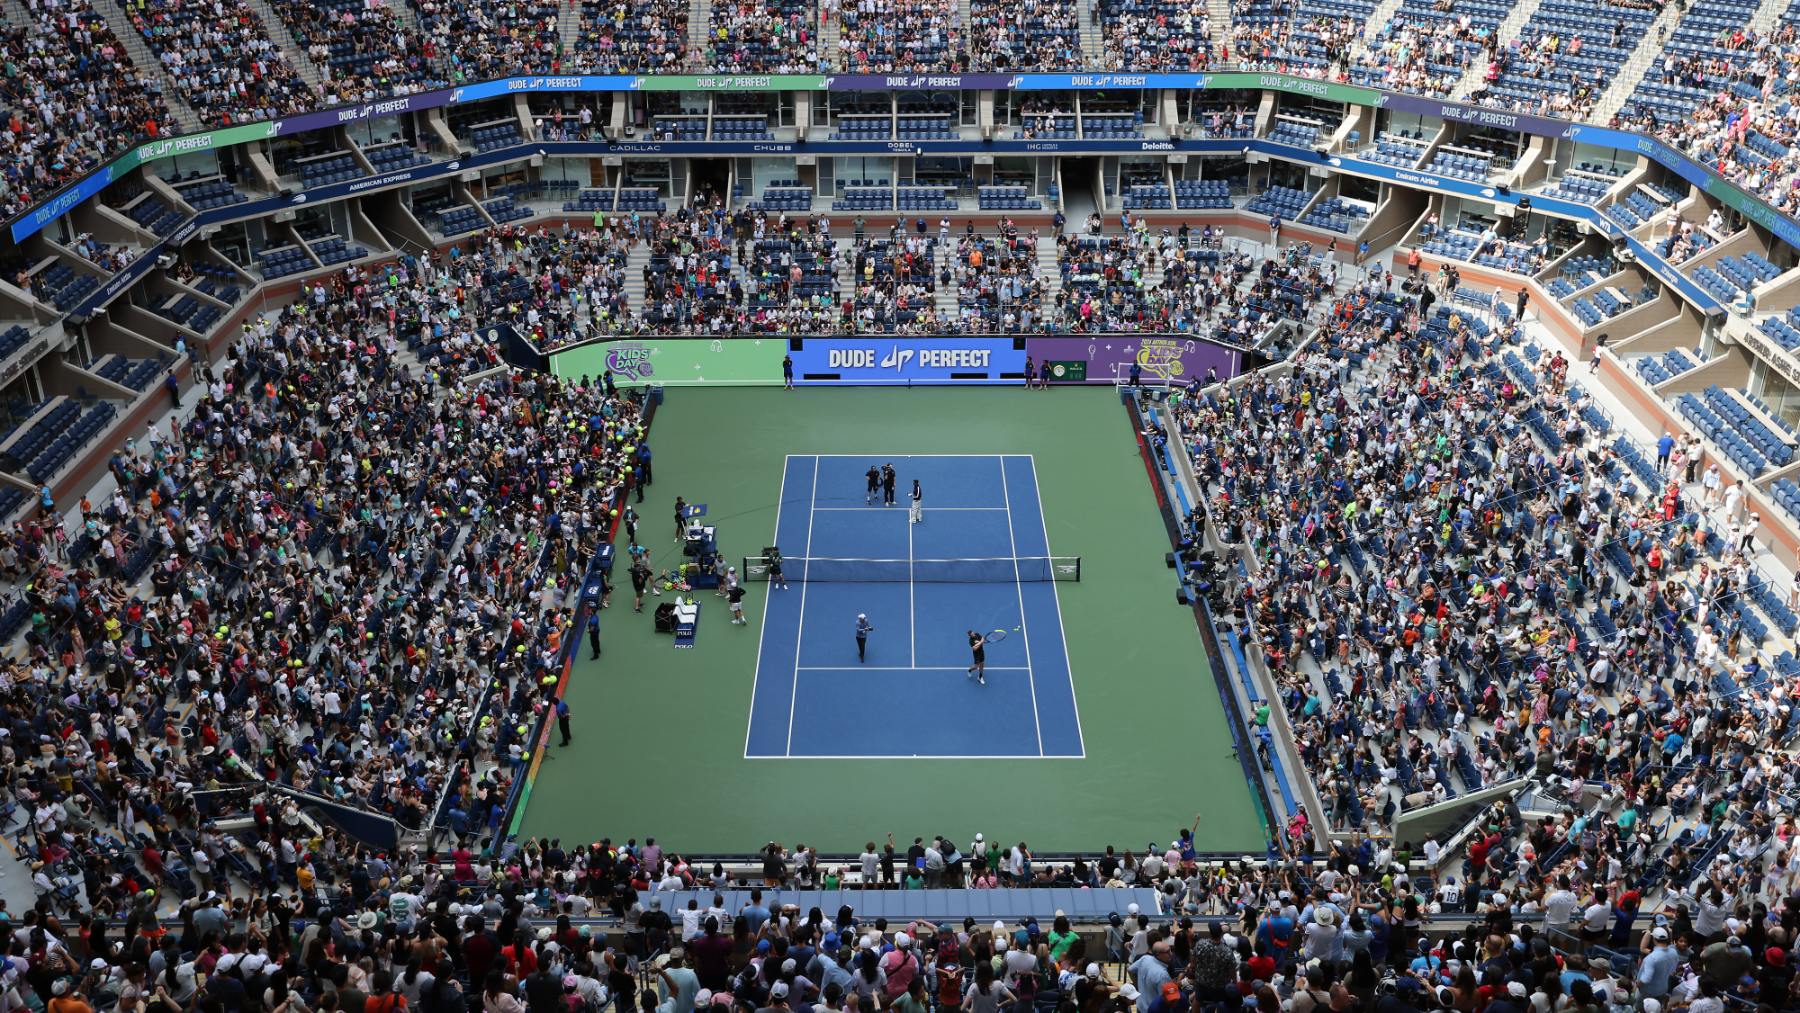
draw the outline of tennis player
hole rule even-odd
[[[860,613],[856,616],[855,631],[855,636],[860,663],[866,661],[866,645],[869,633],[876,629],[868,620],[866,614]]]
[[[968,674],[976,679],[980,684],[985,685],[985,646],[986,640],[983,635],[970,629],[967,633],[972,654],[972,664],[968,670]]]
[[[782,557],[778,549],[771,549],[767,557],[768,575],[768,581],[773,589],[787,589],[788,586],[783,573],[783,564]]]
[[[865,501],[866,505],[872,505],[880,489],[882,480],[882,473],[878,467],[872,464],[865,476],[867,484]]]
[[[915,524],[922,523],[923,518],[922,509],[922,489],[920,481],[915,479],[912,484],[909,523]]]

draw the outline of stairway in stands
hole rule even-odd
[[[108,10],[105,15],[107,22],[121,42],[144,82],[158,84],[166,103],[174,114],[177,133],[194,133],[205,129],[202,121],[182,98],[182,91],[149,48],[147,43],[122,10]],[[30,20],[14,18],[15,23],[30,24]]]
[[[627,298],[627,307],[629,312],[640,315],[645,311],[645,292],[644,271],[650,260],[650,244],[641,242],[632,247],[628,253],[624,279],[622,287]]]
[[[1518,39],[1520,31],[1541,6],[1541,0],[1524,0],[1512,9],[1496,31],[1496,38],[1503,43]],[[1488,63],[1482,54],[1477,54],[1470,64],[1463,77],[1451,92],[1451,98],[1465,99],[1484,83],[1484,76]]]
[[[1063,287],[1063,280],[1058,258],[1058,249],[1055,235],[1040,235],[1037,240],[1036,255],[1038,277],[1044,280],[1045,286],[1042,307],[1046,318],[1053,313],[1056,300]]]
[[[1106,66],[1105,53],[1099,25],[1094,16],[1093,5],[1088,3],[1077,3],[1078,21],[1084,64],[1091,68],[1102,68]]]
[[[258,15],[269,38],[273,41],[283,57],[297,72],[302,80],[323,96],[325,89],[325,80],[320,68],[308,57],[303,48],[296,41],[292,32],[266,0],[243,0],[244,4]]]
[[[1673,33],[1686,8],[1686,4],[1669,4],[1658,15],[1625,63],[1614,76],[1592,113],[1587,119],[1594,122],[1605,123],[1619,110],[1634,91],[1652,65],[1662,60],[1664,44]]]

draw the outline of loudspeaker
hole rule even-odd
[[[1170,552],[1165,554],[1165,560],[1167,568],[1174,569],[1177,565],[1177,557],[1175,552]]]
[[[1176,601],[1178,605],[1191,606],[1195,603],[1187,585],[1178,586],[1176,593]]]
[[[803,339],[798,337],[791,337],[789,340],[789,352],[798,352],[803,350]]]

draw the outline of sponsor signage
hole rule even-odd
[[[598,341],[550,354],[550,372],[560,377],[597,379],[610,370],[617,386],[779,385],[782,380],[781,362],[788,348],[786,337],[691,338],[673,336]]]
[[[1128,335],[1098,334],[1032,337],[1027,342],[1027,353],[1050,366],[1059,362],[1082,362],[1084,376],[1068,382],[1111,383],[1129,378],[1131,365],[1138,364],[1143,382],[1183,381],[1193,377],[1204,378],[1210,368],[1221,380],[1236,376],[1241,369],[1242,353],[1237,349],[1185,335]]]
[[[796,383],[896,384],[900,385],[996,382],[1004,378],[1022,379],[1026,351],[1015,348],[1013,338],[963,337],[869,337],[807,338],[793,355]]]

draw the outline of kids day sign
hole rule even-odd
[[[1110,384],[1127,377],[1134,363],[1146,382],[1205,376],[1210,368],[1220,379],[1235,376],[1243,366],[1241,351],[1183,335],[1096,335],[1028,337],[1021,350],[1013,337],[905,337],[875,336],[803,337],[800,350],[791,352],[787,336],[706,338],[660,337],[595,342],[552,354],[550,370],[559,377],[596,379],[609,370],[618,386],[780,385],[783,358],[791,355],[798,384],[869,384],[1012,382],[1022,377],[1026,357],[1053,367],[1052,381]]]

